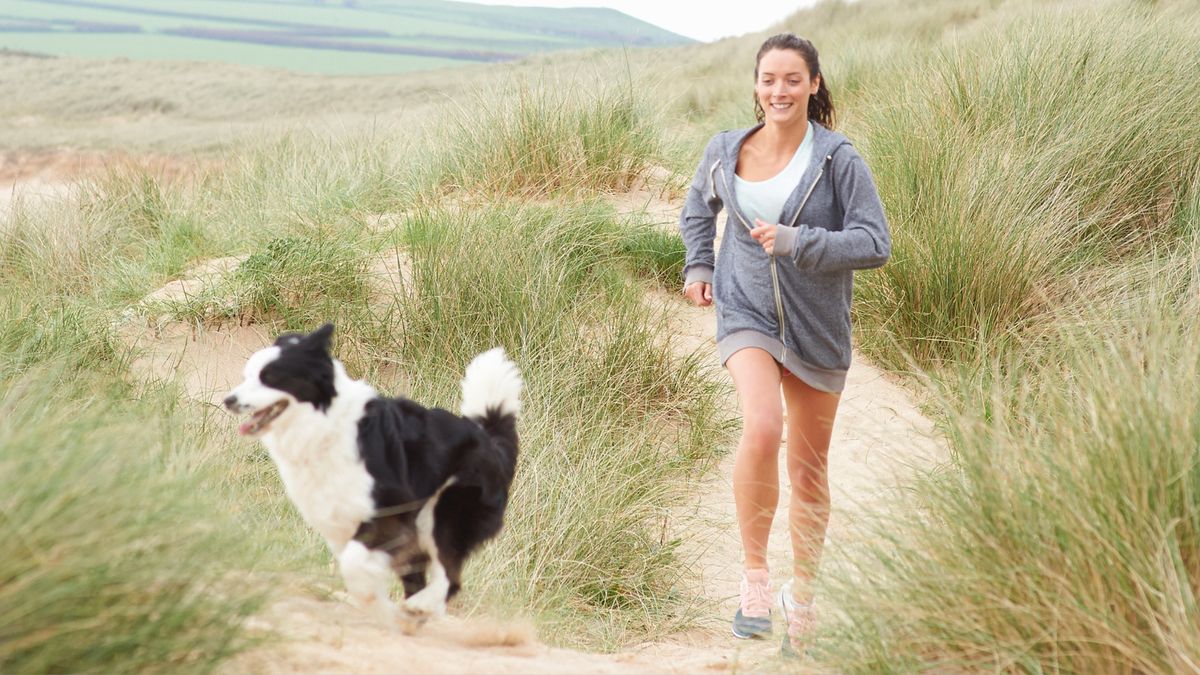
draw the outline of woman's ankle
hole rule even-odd
[[[768,583],[770,577],[768,568],[764,567],[746,567],[743,572],[745,579],[751,583],[761,584]]]

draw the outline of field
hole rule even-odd
[[[195,0],[92,2],[84,0],[23,0],[0,8],[0,48],[32,53],[87,58],[169,59],[183,61],[213,61],[325,74],[375,74],[430,70],[479,63],[509,61],[540,52],[620,46],[647,47],[686,43],[690,40],[611,10],[502,7],[430,0],[399,2],[380,0],[342,3],[304,2],[297,0]]]
[[[762,33],[705,45],[545,55],[439,73],[342,77],[282,73],[249,67],[0,56],[0,147],[8,204],[0,226],[0,528],[16,549],[0,554],[0,671],[214,671],[303,670],[314,627],[277,618],[280,606],[337,623],[344,661],[319,661],[329,669],[369,670],[370,659],[350,661],[370,631],[350,617],[328,554],[294,513],[262,448],[238,438],[214,398],[246,352],[280,331],[336,322],[335,350],[351,372],[389,390],[453,408],[462,367],[476,351],[502,344],[530,381],[518,483],[505,533],[474,562],[454,619],[530,627],[548,647],[516,664],[582,672],[682,672],[714,662],[758,672],[799,668],[728,644],[723,586],[706,596],[700,570],[721,548],[693,530],[695,505],[715,500],[738,426],[724,373],[712,367],[712,347],[685,328],[695,313],[678,299],[682,246],[670,220],[711,132],[751,124],[750,73]],[[861,465],[919,445],[888,420],[925,416],[939,460],[895,470],[900,490],[874,490],[830,548],[821,573],[822,630],[804,668],[847,673],[989,672],[1154,673],[1200,671],[1200,233],[1200,14],[1190,2],[828,1],[783,22],[818,44],[840,122],[876,177],[895,241],[888,265],[855,277],[856,352],[906,393],[885,403],[844,400],[843,437],[864,436]],[[445,633],[402,644],[436,664]],[[520,649],[493,635],[487,654],[503,665]]]

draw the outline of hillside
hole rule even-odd
[[[304,72],[337,74],[393,73],[513,60],[540,52],[616,46],[651,47],[692,42],[685,38],[614,10],[598,8],[553,9],[482,5],[444,0],[359,0],[338,2],[303,0],[120,0],[29,0],[0,7],[0,49],[61,56],[204,61],[282,68]]]

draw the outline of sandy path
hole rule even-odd
[[[687,673],[732,670],[759,670],[777,662],[778,641],[738,641],[729,634],[728,621],[736,606],[741,564],[731,483],[732,453],[695,486],[695,497],[675,514],[674,527],[686,543],[682,555],[694,563],[696,596],[712,610],[695,629],[662,642],[636,646],[617,654],[594,654],[544,646],[527,624],[499,626],[489,620],[451,617],[431,623],[414,637],[381,628],[367,613],[340,599],[320,600],[301,593],[285,596],[253,620],[250,626],[279,634],[283,640],[237,657],[222,667],[222,674],[325,672],[388,673]],[[907,391],[858,357],[852,367],[835,426],[829,465],[833,507],[828,537],[831,544],[854,537],[856,517],[913,467],[927,466],[944,454],[932,435],[932,424],[920,414]],[[218,330],[194,330],[180,324],[154,325],[154,321],[135,320],[126,325],[127,336],[145,349],[136,366],[149,376],[176,378],[192,398],[215,404],[238,380],[246,356],[272,340],[258,326],[231,326]],[[680,293],[651,292],[646,300],[667,307],[676,351],[684,355],[699,350],[721,382],[730,380],[715,361],[715,316],[711,308],[695,308],[686,303]],[[150,297],[155,300],[182,299],[236,265],[237,259],[221,259],[195,267],[188,279],[173,282]],[[679,205],[666,202],[657,193],[642,191],[621,196],[619,205],[670,227]],[[770,562],[778,583],[790,568],[784,497],[771,534]],[[735,412],[738,404],[729,385],[723,405]],[[781,495],[787,495],[789,484],[781,462]]]
[[[649,672],[653,665],[635,655],[601,655],[548,647],[537,642],[527,625],[501,627],[493,622],[450,617],[430,623],[416,636],[407,636],[385,629],[367,613],[345,602],[289,597],[278,602],[255,620],[258,625],[281,635],[286,640],[279,645],[246,653],[225,664],[219,672],[270,675],[301,673],[449,674],[454,673],[615,673]]]

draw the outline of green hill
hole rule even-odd
[[[442,0],[170,0],[25,0],[0,7],[0,48],[51,55],[99,58],[165,59],[215,61],[330,74],[406,72],[481,62],[511,61],[535,53],[567,49],[622,46],[664,46],[692,41],[614,10],[595,8],[561,9],[490,6]]]

